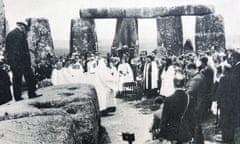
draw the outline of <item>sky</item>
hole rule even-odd
[[[43,17],[48,19],[50,24],[53,39],[55,43],[58,41],[66,41],[61,43],[62,47],[69,48],[70,26],[70,22],[72,18],[79,18],[79,10],[82,8],[109,7],[148,7],[165,6],[169,6],[191,4],[203,4],[210,5],[214,6],[216,11],[215,13],[223,15],[225,24],[226,39],[227,47],[240,47],[240,15],[240,0],[182,0],[3,0],[5,5],[6,15],[7,19],[9,23],[10,29],[14,29],[16,21],[23,20],[31,17],[36,18]],[[156,19],[139,19],[139,39],[140,45],[144,42],[153,42],[152,46],[156,45]],[[96,29],[99,41],[104,43],[106,39],[112,40],[115,31],[115,27],[116,19],[96,19]],[[193,41],[194,37],[194,29],[195,19],[192,15],[191,17],[183,17],[183,27],[184,39],[191,38]],[[108,41],[107,47],[111,45]]]

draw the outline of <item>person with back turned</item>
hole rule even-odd
[[[36,89],[36,81],[31,68],[31,63],[30,56],[27,39],[28,24],[25,22],[18,22],[16,23],[17,27],[8,34],[6,40],[6,51],[7,61],[13,73],[13,89],[14,97],[16,101],[22,100],[21,93],[22,79],[23,75],[25,79],[27,84],[29,98],[33,98],[39,96],[35,93]]]
[[[165,98],[164,106],[163,107],[161,123],[159,135],[161,139],[165,139],[161,141],[167,141],[166,140],[172,143],[170,144],[180,144],[189,143],[192,139],[193,135],[191,122],[192,116],[190,112],[191,107],[190,109],[189,105],[190,103],[190,98],[186,93],[184,87],[185,79],[183,75],[179,73],[174,77],[174,85],[175,89],[174,93],[170,96]]]

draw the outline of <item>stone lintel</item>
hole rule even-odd
[[[169,16],[192,16],[190,15],[199,16],[208,15],[214,13],[215,9],[211,6],[199,5],[186,5],[182,6],[162,7],[155,7],[135,8],[92,8],[80,9],[80,17],[83,18],[153,18]]]

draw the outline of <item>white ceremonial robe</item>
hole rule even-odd
[[[173,94],[175,90],[174,85],[174,80],[173,82],[175,75],[175,71],[173,66],[169,66],[166,72],[164,69],[161,76],[162,81],[160,90],[160,94],[167,97]]]
[[[72,82],[71,67],[69,66],[70,67],[65,67],[61,69],[62,81],[61,85],[62,84],[71,84]]]
[[[64,83],[63,80],[62,69],[58,70],[59,69],[53,69],[51,76],[51,81],[53,85],[59,85]]]
[[[123,84],[128,82],[132,82],[134,81],[134,77],[132,69],[128,63],[123,63],[125,64],[121,64],[118,66],[119,82],[119,91],[122,91],[123,89]]]
[[[100,111],[106,110],[108,108],[117,106],[116,102],[115,93],[116,88],[117,90],[118,83],[118,79],[117,75],[114,75],[110,69],[106,66],[103,59],[99,61],[99,64],[96,70],[95,86],[97,93],[99,103]]]
[[[92,73],[91,74],[95,73],[97,67],[97,63],[94,59],[93,61],[89,61],[87,64],[87,69],[88,73]]]
[[[83,69],[80,63],[78,63],[71,65],[69,68],[69,74],[67,75],[71,75],[70,80],[71,78],[70,82],[73,83],[80,83],[81,81],[81,76],[83,73]]]
[[[158,88],[159,72],[159,71],[158,67],[157,62],[153,61],[152,62],[145,65],[144,70],[144,76],[145,88],[148,89],[153,89]],[[149,69],[151,65],[151,79],[149,79]],[[151,81],[151,86],[148,85],[148,82]]]

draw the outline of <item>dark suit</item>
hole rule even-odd
[[[201,73],[197,73],[196,75],[191,78],[187,85],[187,92],[190,96],[192,101],[192,103],[194,106],[194,110],[193,112],[195,116],[195,119],[200,122],[203,117],[205,114],[204,107],[205,109],[208,99],[206,97],[208,93],[208,89],[209,89],[207,84],[207,80],[205,76]]]
[[[207,65],[206,67],[201,70],[201,73],[205,75],[206,79],[205,85],[206,84],[208,89],[206,89],[207,91],[206,96],[205,96],[207,104],[205,108],[204,109],[204,110],[207,115],[207,112],[209,112],[211,108],[211,105],[213,97],[213,85],[214,75],[214,71],[211,67]]]
[[[187,86],[187,92],[190,96],[191,101],[190,106],[192,108],[190,113],[193,115],[193,119],[192,124],[195,128],[194,141],[198,143],[203,143],[204,140],[202,132],[201,123],[206,114],[205,108],[207,107],[208,103],[208,97],[207,99],[208,91],[208,87],[205,75],[201,73],[197,73],[191,78]]]
[[[219,83],[219,85],[216,91],[216,95],[218,103],[220,110],[220,128],[222,131],[222,136],[224,140],[233,140],[234,135],[234,131],[233,118],[234,118],[233,111],[233,106],[234,100],[231,94],[232,93],[231,82],[231,75],[230,73],[226,73],[221,79]]]
[[[230,91],[229,96],[233,98],[234,102],[233,100],[234,112],[233,110],[234,114],[234,121],[235,127],[240,127],[240,63],[238,63],[233,66],[230,75],[231,73],[231,84],[230,82],[229,86],[231,89],[231,93]]]
[[[34,96],[36,88],[35,87],[36,83],[31,67],[31,63],[30,56],[26,35],[17,28],[16,28],[7,35],[6,42],[6,51],[8,64],[9,64],[13,73],[13,82],[14,96],[16,100],[20,100],[21,98],[21,92],[22,76],[24,76],[28,86],[28,91],[29,97],[30,97]]]
[[[239,136],[240,134],[240,64],[239,62],[233,66],[231,72],[231,82],[229,86],[230,88],[231,86],[231,93],[230,91],[229,96],[233,98],[233,113],[234,129],[235,127],[234,134],[234,141],[236,144],[240,142]]]
[[[180,125],[181,117],[182,117],[186,107],[187,103],[187,96],[184,90],[176,90],[174,94],[169,97],[166,98],[165,101],[163,109],[162,119],[160,131],[160,137],[161,137],[168,140],[178,140],[178,134]],[[186,112],[184,116],[187,120],[190,119],[190,113]],[[191,137],[190,137],[186,139],[189,139],[190,141]]]

